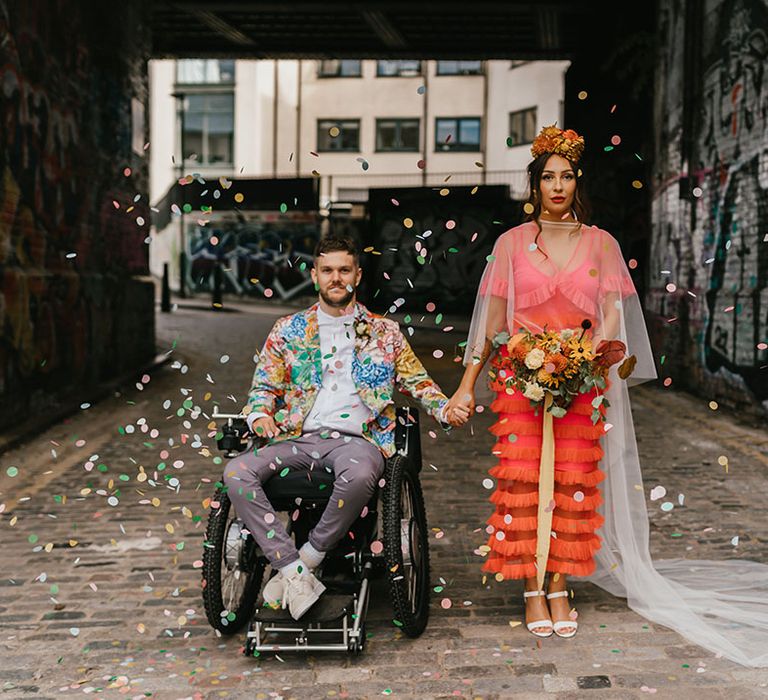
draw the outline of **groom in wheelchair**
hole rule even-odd
[[[314,573],[330,550],[344,537],[369,502],[384,472],[385,461],[395,453],[396,412],[393,397],[395,388],[419,400],[426,411],[444,426],[461,426],[469,419],[468,410],[460,408],[446,416],[447,398],[429,376],[394,320],[375,316],[356,300],[356,290],[362,275],[356,245],[348,238],[326,237],[319,241],[311,274],[320,300],[309,308],[276,321],[259,356],[244,413],[251,433],[267,442],[265,446],[241,454],[226,464],[223,479],[231,503],[276,573],[265,585],[262,594],[266,605],[285,608],[298,621],[319,599],[326,587]],[[290,470],[319,471],[322,467],[333,469],[333,491],[319,520],[299,550],[263,490],[266,482]]]

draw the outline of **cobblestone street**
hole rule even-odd
[[[158,353],[170,352],[170,362],[122,387],[109,398],[89,406],[0,457],[0,526],[4,571],[0,579],[0,698],[102,697],[205,698],[520,698],[609,698],[746,699],[768,697],[768,670],[752,670],[715,656],[669,630],[645,621],[620,600],[585,582],[573,582],[581,629],[575,639],[536,639],[524,629],[521,586],[482,580],[477,547],[485,542],[484,524],[491,508],[483,481],[491,464],[490,410],[476,415],[468,428],[446,434],[428,419],[422,422],[424,469],[422,476],[431,533],[432,586],[443,589],[432,594],[430,625],[419,639],[407,639],[394,624],[385,586],[375,583],[369,615],[367,648],[358,659],[339,654],[242,656],[243,635],[219,639],[206,622],[201,600],[200,569],[207,500],[222,469],[208,419],[215,401],[226,412],[241,408],[252,374],[253,356],[276,317],[292,309],[252,306],[216,313],[189,305],[157,317]],[[765,489],[768,472],[768,434],[700,398],[655,387],[641,387],[631,392],[647,493],[663,485],[675,507],[667,513],[648,497],[654,557],[724,558],[740,557],[768,562],[768,524]],[[447,394],[454,390],[461,372],[452,361],[454,345],[465,338],[458,327],[445,333],[430,314],[414,329],[414,348]],[[194,405],[202,407],[203,415],[192,417]]]

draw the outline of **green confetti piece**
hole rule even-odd
[[[119,426],[118,428],[118,432],[122,435],[124,435],[126,434],[124,429],[123,426]]]
[[[58,584],[52,584],[49,589],[51,594],[55,595],[59,593],[59,588]]]
[[[184,542],[180,542],[176,544],[176,549],[177,551],[181,551],[184,550],[185,544]]]
[[[454,247],[450,247],[448,250],[448,252],[453,253],[458,253],[459,251],[458,249]]]
[[[284,467],[279,474],[280,477],[284,477],[290,472],[290,468],[288,467]]]
[[[28,536],[28,541],[30,544],[34,544],[39,541],[37,540],[39,539],[37,535],[36,534],[32,534]]]
[[[393,624],[398,627],[403,627],[403,623],[400,621],[396,619],[393,619]]]
[[[424,257],[420,255],[416,258],[419,263],[419,264],[424,265],[426,261]]]
[[[190,213],[192,210],[192,205],[188,203],[183,205],[182,209],[184,212],[185,213]]]
[[[490,254],[487,257],[486,255],[486,260],[487,262],[491,262],[495,260],[496,259],[494,255]]]
[[[7,468],[6,472],[8,476],[13,477],[17,476],[19,472],[18,468],[14,466],[12,466]]]
[[[232,612],[229,612],[226,617],[226,619],[230,622],[234,621],[236,618],[236,613]]]
[[[102,473],[107,473],[108,469],[107,465],[100,463],[101,464],[97,465],[97,470]]]
[[[409,313],[404,317],[404,321],[406,324],[410,324],[412,319],[412,318]]]
[[[162,471],[166,469],[166,464],[165,462],[161,462],[157,464],[156,468],[158,471]]]
[[[176,415],[179,417],[185,416],[184,415],[185,412],[183,408],[179,408],[176,412]]]
[[[223,461],[223,459],[219,456],[215,456],[213,459],[214,464],[220,465]]]
[[[615,147],[608,145],[610,146],[605,146],[604,149],[605,152],[609,152],[615,149],[613,148]]]
[[[268,539],[272,539],[273,538],[275,534],[275,530],[273,529],[272,529],[267,532],[267,537]]]
[[[282,213],[286,213],[288,209],[288,208],[287,204],[283,203],[281,203],[280,206],[280,212]]]
[[[442,322],[443,316],[443,314],[442,313],[438,313],[435,319],[435,323],[438,325]]]
[[[439,593],[443,591],[444,589],[444,587],[439,585],[433,588],[433,590],[435,593]]]
[[[126,474],[120,474],[118,478],[121,482],[122,481],[126,482],[130,480],[130,477]]]

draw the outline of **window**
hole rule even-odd
[[[317,151],[350,151],[355,152],[359,151],[360,120],[317,120]]]
[[[437,75],[473,75],[482,73],[482,61],[479,60],[475,61],[439,60],[437,63]]]
[[[437,118],[435,132],[435,151],[480,151],[480,133],[481,121],[479,117],[469,118]]]
[[[229,164],[233,162],[234,106],[234,93],[202,93],[200,94],[188,94],[184,97],[183,106],[182,150],[185,161],[195,154],[198,163],[206,165],[225,163]]]
[[[329,60],[320,60],[318,68],[318,77],[361,77],[361,60],[355,60],[327,59]]]
[[[535,107],[510,113],[509,124],[509,137],[507,141],[508,146],[513,147],[519,145],[532,143],[536,135],[537,115],[537,108]]]
[[[419,137],[420,127],[418,119],[376,119],[376,151],[391,151],[414,152],[419,150]]]
[[[421,61],[417,60],[377,60],[377,76],[382,77],[398,76],[402,77],[417,76],[421,74]]]
[[[177,72],[177,84],[211,84],[234,83],[235,69],[235,61],[231,59],[222,60],[216,59],[179,59],[176,64]]]

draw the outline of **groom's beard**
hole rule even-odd
[[[355,295],[355,289],[349,291],[342,297],[331,298],[321,290],[319,293],[322,300],[332,308],[344,308],[354,301]],[[346,287],[339,287],[341,288],[346,290]]]

